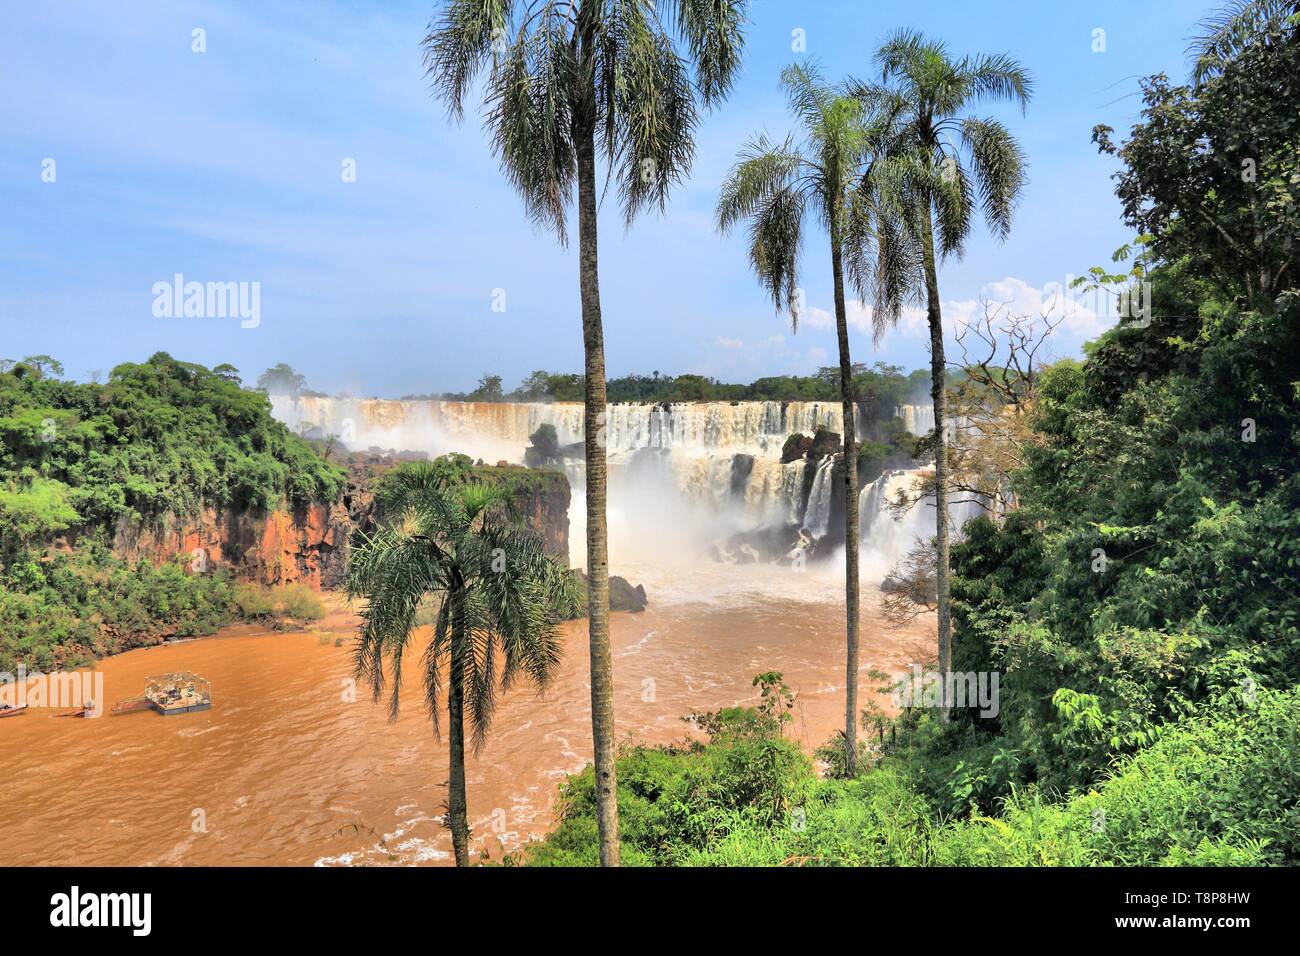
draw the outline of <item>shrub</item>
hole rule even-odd
[[[279,612],[288,617],[300,620],[318,620],[325,616],[325,609],[318,592],[305,584],[294,584],[278,589]]]

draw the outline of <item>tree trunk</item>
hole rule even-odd
[[[584,424],[586,483],[588,606],[593,737],[600,858],[602,866],[619,866],[619,848],[613,708],[613,680],[609,630],[609,576],[606,516],[607,480],[605,440],[606,412],[605,362],[597,264],[597,214],[594,127],[588,123],[576,136],[578,191],[580,287],[585,361],[585,407]]]
[[[938,659],[941,684],[941,714],[944,721],[948,720],[950,703],[949,696],[952,649],[949,554],[949,528],[947,502],[948,468],[946,430],[947,407],[946,386],[946,367],[934,241],[930,213],[927,208],[924,217],[923,249],[931,352],[932,395],[936,431],[935,454],[936,576],[938,631]]]
[[[847,633],[845,741],[847,773],[852,777],[857,771],[858,673],[859,667],[859,509],[853,383],[842,265],[842,243],[838,223],[833,223],[831,229],[835,310],[838,342],[843,425],[843,454],[845,493],[845,570]]]
[[[449,783],[448,814],[456,866],[461,867],[469,866],[468,847],[469,829],[467,819],[464,740],[464,708],[463,704],[464,682],[463,636],[458,625],[454,625],[458,631],[453,635],[448,694],[450,768]]]

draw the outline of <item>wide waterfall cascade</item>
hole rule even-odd
[[[828,533],[832,509],[834,460],[780,462],[783,446],[790,434],[812,434],[819,428],[841,432],[841,405],[836,402],[705,402],[608,405],[604,427],[610,478],[608,513],[611,544],[642,554],[654,550],[669,561],[688,551],[704,552],[706,544],[730,533],[771,526],[803,526],[816,539]],[[275,395],[271,399],[273,415],[295,432],[337,436],[350,450],[377,448],[440,455],[455,451],[491,464],[501,461],[521,464],[532,434],[545,423],[553,426],[560,447],[583,441],[583,405],[576,403],[483,403],[422,400],[394,400]],[[925,530],[918,520],[894,521],[882,510],[894,484],[914,481],[919,471],[895,472],[862,490],[863,540],[873,549],[880,538],[882,559],[897,560]],[[563,466],[574,494],[570,512],[571,558],[581,564],[585,550],[585,468],[581,459],[569,458]],[[902,406],[898,412],[912,432],[922,433],[934,417],[930,406]],[[928,512],[921,504],[912,512]]]

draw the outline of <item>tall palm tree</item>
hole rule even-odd
[[[503,517],[501,504],[509,502],[500,488],[474,484],[454,486],[436,463],[416,462],[391,473],[380,498],[386,520],[373,534],[361,534],[351,554],[347,585],[350,598],[364,598],[363,625],[356,653],[357,676],[369,683],[376,701],[391,681],[390,720],[397,717],[405,654],[417,627],[417,614],[430,597],[438,602],[431,639],[422,656],[424,699],[439,740],[443,671],[448,675],[446,699],[450,759],[448,816],[457,866],[468,866],[468,827],[465,772],[465,722],[467,710],[475,753],[484,745],[492,722],[498,691],[508,689],[521,674],[540,688],[548,683],[560,657],[557,624],[576,603],[572,576],[546,555],[539,541]]]
[[[601,864],[619,864],[613,711],[613,684],[609,631],[604,420],[606,412],[605,366],[597,255],[597,163],[602,152],[609,178],[617,180],[627,226],[643,208],[664,207],[670,186],[688,171],[693,155],[698,103],[709,106],[726,96],[741,60],[744,0],[448,0],[422,43],[432,88],[458,120],[475,79],[485,70],[486,126],[507,179],[521,195],[530,218],[567,242],[566,212],[576,190],[578,211],[579,279],[585,364],[585,434],[589,637],[591,649],[592,717]]]
[[[945,690],[943,715],[947,718],[947,677],[952,667],[947,461],[945,423],[947,419],[946,374],[937,258],[960,257],[970,232],[977,200],[989,230],[1001,241],[1009,232],[1013,209],[1024,184],[1026,161],[1014,137],[999,120],[971,115],[967,109],[978,100],[1011,100],[1026,111],[1032,88],[1031,75],[1008,55],[984,55],[952,59],[944,44],[905,29],[890,37],[874,55],[881,77],[880,82],[849,84],[853,93],[888,121],[890,134],[859,185],[873,211],[878,259],[872,282],[874,293],[873,320],[878,337],[897,320],[905,303],[924,300],[929,325],[935,430],[936,568],[939,664]]]
[[[795,64],[785,69],[780,78],[792,111],[803,129],[803,143],[796,143],[793,134],[777,144],[761,133],[744,147],[723,186],[716,211],[717,226],[725,233],[744,219],[749,223],[751,266],[778,309],[786,307],[796,331],[799,318],[799,260],[807,213],[815,214],[828,231],[839,356],[843,430],[843,475],[845,494],[846,603],[847,634],[845,747],[848,773],[856,773],[858,704],[857,699],[859,644],[859,506],[852,366],[846,312],[845,269],[865,260],[861,250],[848,248],[852,237],[863,243],[867,235],[859,225],[866,217],[854,191],[873,142],[873,128],[863,102],[823,82],[816,66]],[[860,285],[864,277],[853,274],[854,281]]]

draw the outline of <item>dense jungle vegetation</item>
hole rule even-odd
[[[984,517],[968,524],[953,552],[954,671],[1000,674],[1000,706],[995,717],[957,708],[947,721],[935,707],[907,707],[893,720],[868,709],[860,776],[839,780],[834,745],[821,751],[830,771],[823,779],[782,732],[781,708],[765,693],[758,707],[705,716],[708,742],[661,749],[625,747],[618,765],[624,862],[648,864],[1300,864],[1300,287],[1300,44],[1296,16],[1282,14],[1202,49],[1192,80],[1179,86],[1161,74],[1142,81],[1143,115],[1122,144],[1104,126],[1093,133],[1100,150],[1118,157],[1117,192],[1142,252],[1119,251],[1120,277],[1098,266],[1091,277],[1149,285],[1150,316],[1127,316],[1088,347],[1084,361],[1062,361],[1042,371],[1022,466],[1011,476],[1018,506],[999,524]],[[596,862],[591,770],[565,787],[561,823],[550,838],[515,859],[541,865]]]
[[[0,670],[9,670],[21,660],[31,668],[80,663],[162,633],[180,636],[209,633],[234,620],[258,618],[283,600],[234,583],[223,571],[192,576],[183,563],[161,567],[121,562],[108,549],[114,529],[122,523],[153,525],[200,513],[205,507],[262,510],[336,499],[344,486],[344,474],[272,418],[266,394],[241,387],[237,371],[226,364],[211,370],[158,353],[144,363],[118,365],[103,384],[65,381],[58,362],[45,355],[0,363]],[[291,597],[292,610],[311,610],[299,595]],[[70,547],[49,548],[61,537]]]

